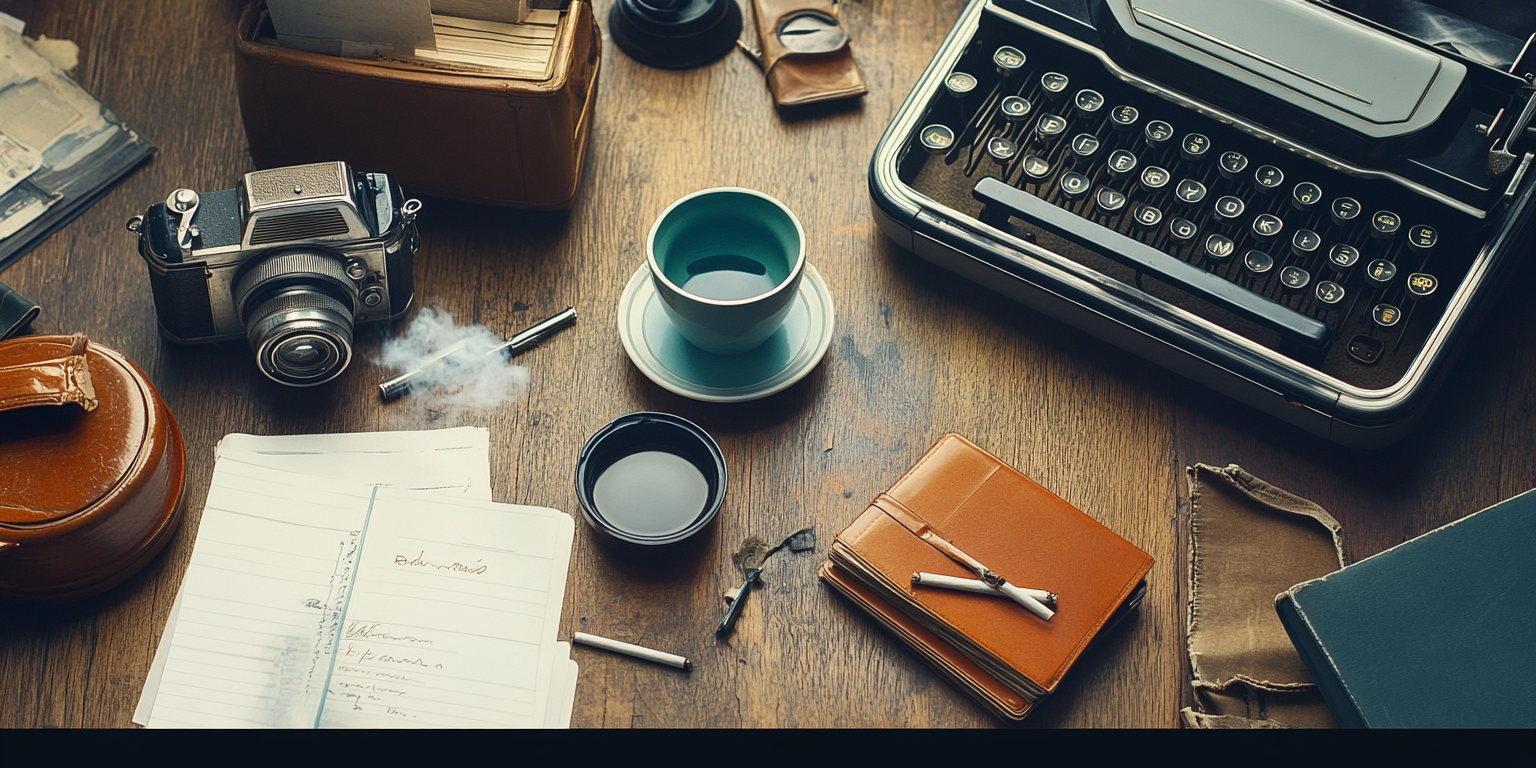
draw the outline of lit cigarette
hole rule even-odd
[[[1057,594],[1043,590],[1018,587],[1005,583],[1001,588],[992,586],[982,581],[975,579],[954,577],[932,573],[918,572],[912,575],[912,584],[968,592],[998,596],[1007,596],[1014,599],[1038,614],[1040,613],[1009,592],[1010,589],[1042,605],[1046,612],[1042,617],[1048,619],[1055,613],[1049,609],[1055,607],[1059,597]]]
[[[381,383],[378,388],[381,399],[391,400],[407,393],[415,382],[424,376],[427,371],[454,357],[464,355],[471,359],[504,353],[508,359],[527,351],[574,322],[577,316],[573,307],[567,309],[501,343],[485,349],[469,350],[465,342],[460,342],[431,355],[418,367],[400,374]]]
[[[679,655],[663,652],[624,642],[576,631],[571,637],[574,642],[626,655],[689,671],[692,667],[691,660]]]

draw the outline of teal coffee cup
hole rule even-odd
[[[785,322],[799,288],[806,264],[804,231],[795,214],[773,197],[750,189],[725,187],[703,190],[677,200],[658,217],[647,238],[647,258],[653,284],[669,319],[684,338],[706,352],[723,355],[741,354],[760,346]]]

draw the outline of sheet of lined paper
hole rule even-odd
[[[318,723],[322,726],[381,727],[396,725],[480,727],[541,725],[557,647],[554,643],[574,529],[571,517],[552,510],[483,503],[473,504],[381,489],[373,502],[353,588],[347,598],[340,638],[326,688],[329,693]]]
[[[461,427],[441,430],[277,436],[259,436],[236,433],[224,436],[217,448],[216,478],[221,476],[217,467],[238,464],[250,464],[299,474],[378,486],[432,491],[486,501],[492,498],[489,463],[489,430],[477,427]],[[178,592],[132,721],[147,726],[180,612],[183,596]]]
[[[250,463],[219,462],[183,587],[177,624],[148,724],[152,727],[300,727],[359,725],[543,725],[557,647],[554,642],[574,524],[560,512],[306,478]],[[417,545],[416,565],[394,562],[408,543]],[[482,579],[464,584],[445,582],[445,571]],[[426,556],[428,542],[442,549],[443,564]]]

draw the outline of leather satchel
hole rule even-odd
[[[273,32],[260,2],[247,6],[236,39],[239,103],[253,160],[259,169],[342,160],[357,168],[387,173],[413,195],[427,195],[497,206],[546,210],[570,208],[577,195],[597,91],[602,42],[588,1],[573,0],[557,26],[553,64],[546,79],[521,79],[483,72],[455,71],[401,62],[345,58],[287,48],[271,43]]]
[[[1020,720],[1038,700],[1053,692],[1093,639],[1138,606],[1154,559],[1104,526],[961,436],[946,435],[915,465],[835,538],[823,579],[893,631],[935,667],[1002,716]],[[977,575],[959,561],[968,557],[1017,586],[1057,593],[1056,613],[1046,620],[1001,595],[953,591],[912,583],[915,572],[974,579]]]

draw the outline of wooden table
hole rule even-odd
[[[605,41],[600,93],[581,196],[569,215],[511,212],[429,199],[420,219],[423,243],[416,262],[417,302],[508,335],[570,304],[583,314],[579,325],[521,359],[534,380],[526,400],[457,421],[491,429],[495,498],[577,512],[571,477],[582,442],[611,418],[636,410],[670,411],[701,424],[721,442],[730,470],[730,494],[701,555],[664,569],[615,562],[579,522],[560,635],[582,630],[687,653],[698,665],[691,675],[581,648],[574,726],[990,726],[997,722],[815,580],[831,537],[945,432],[966,434],[1157,558],[1142,615],[1085,656],[1059,692],[1029,718],[1031,726],[1170,726],[1184,696],[1180,517],[1189,463],[1233,464],[1317,502],[1340,519],[1351,556],[1361,558],[1536,485],[1536,303],[1529,300],[1534,264],[1527,265],[1464,354],[1423,425],[1399,446],[1370,454],[1329,445],[918,260],[883,237],[869,215],[866,170],[875,142],[962,7],[961,0],[898,3],[853,0],[841,6],[871,92],[863,101],[786,118],[776,113],[757,68],[739,52],[692,72],[641,67]],[[5,272],[2,279],[45,307],[35,333],[82,332],[139,362],[169,402],[186,440],[188,468],[184,526],[162,555],[126,584],[92,600],[56,607],[0,606],[0,726],[127,726],[192,548],[219,438],[227,433],[289,434],[445,427],[449,421],[378,402],[371,387],[389,372],[369,362],[382,335],[361,332],[358,359],[338,382],[313,390],[289,389],[260,377],[244,344],[183,349],[158,338],[145,270],[122,223],[177,187],[225,190],[251,169],[234,88],[232,43],[239,2],[0,0],[0,9],[29,20],[28,34],[75,39],[82,49],[76,76],[83,86],[159,147],[156,157],[71,224]],[[672,395],[644,379],[623,353],[613,318],[620,291],[643,258],[643,237],[655,215],[680,195],[719,184],[759,188],[785,201],[805,222],[810,256],[835,296],[838,324],[829,356],[805,381],[765,401],[708,405]],[[725,590],[740,581],[728,557],[749,534],[770,540],[811,524],[821,536],[816,554],[778,554],[730,640],[713,639]]]

